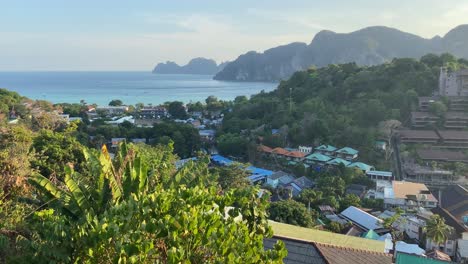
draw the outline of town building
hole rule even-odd
[[[437,207],[438,201],[432,194],[429,190],[426,185],[419,183],[400,181],[393,181],[391,187],[384,187],[384,205],[386,208],[399,207],[403,209],[413,209],[419,207],[429,208],[433,208]]]
[[[417,156],[422,160],[426,162],[436,161],[437,162],[461,162],[468,163],[468,156],[462,152],[460,151],[456,151],[446,150],[438,148],[420,148],[422,149],[417,149]]]
[[[421,183],[431,186],[441,186],[453,184],[455,178],[453,172],[448,170],[438,169],[426,166],[422,166],[417,164],[408,164],[404,163],[403,166],[403,180],[414,182]]]
[[[305,157],[304,162],[309,165],[313,165],[317,164],[322,165],[331,160],[332,160],[332,158],[326,155],[316,152],[313,153]]]
[[[395,132],[397,133],[396,134],[399,138],[401,143],[406,143],[427,144],[436,144],[438,143],[440,138],[436,132],[432,130],[399,130]]]
[[[214,140],[216,133],[216,131],[214,130],[199,130],[199,135],[201,139],[206,141],[210,141]]]
[[[339,214],[339,216],[351,222],[355,225],[357,226],[365,231],[374,230],[374,231],[382,228],[383,221],[380,219],[356,207],[352,206],[350,206]]]
[[[285,186],[295,180],[295,177],[292,175],[283,171],[277,171],[267,177],[266,184],[272,187],[272,188],[276,188],[280,186]]]
[[[166,108],[165,107],[157,106],[151,107],[153,106],[145,106],[144,108],[140,109],[140,110],[137,115],[139,119],[159,119],[168,117],[169,114]]]
[[[368,178],[374,181],[382,180],[387,181],[391,181],[393,180],[393,176],[392,172],[386,171],[380,171],[373,170],[369,171],[365,174],[369,177]]]
[[[461,225],[468,226],[468,190],[464,187],[460,185],[452,185],[447,187],[444,189],[440,190],[439,195],[439,199],[440,207],[444,209],[452,215]]]
[[[314,187],[315,185],[315,183],[311,180],[305,176],[302,176],[302,177],[295,179],[291,182],[290,182],[288,187],[290,188],[293,197],[297,197],[304,189],[310,189]]]
[[[468,96],[468,69],[461,69],[457,71],[453,71],[446,67],[441,67],[440,71],[439,82],[439,96]]]
[[[98,114],[100,112],[106,115],[112,115],[110,116],[117,115],[121,115],[127,112],[129,108],[127,107],[129,106],[99,106],[101,107],[96,107],[95,110]]]
[[[313,148],[309,146],[299,146],[298,149],[298,151],[304,153],[308,154],[312,153]]]
[[[385,245],[382,241],[367,239],[328,232],[315,229],[307,228],[269,221],[269,225],[273,228],[273,238],[264,239],[264,245],[266,249],[272,249],[275,243],[279,240],[284,241],[288,254],[283,261],[287,264],[292,263],[296,264],[303,263],[331,263],[338,264],[391,263],[391,256],[385,253]]]
[[[329,145],[320,145],[319,147],[315,148],[315,152],[318,153],[328,156],[334,156],[337,149],[336,147]]]
[[[371,171],[375,169],[373,166],[360,162],[354,162],[346,166],[350,168],[355,168],[360,170],[364,173],[369,173],[367,172]]]
[[[355,160],[358,156],[358,151],[352,148],[348,147],[345,147],[335,151],[336,157],[345,159],[346,160]]]

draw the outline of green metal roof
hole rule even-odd
[[[336,165],[343,164],[344,166],[348,166],[351,162],[348,161],[340,158],[334,158],[334,159],[327,162],[327,164],[332,165]]]
[[[311,154],[306,157],[306,159],[315,161],[326,162],[332,159],[328,156],[324,155],[320,153],[314,152],[316,153]]]
[[[397,253],[396,260],[396,264],[444,264],[453,263],[451,262],[443,261],[430,258],[421,257],[416,255],[412,255],[403,253]]]
[[[269,224],[272,228],[274,235],[288,238],[328,244],[356,249],[365,250],[376,252],[383,253],[385,249],[385,243],[382,241],[373,240],[369,239],[365,239],[358,237],[350,236],[314,229],[301,227],[282,223],[276,222],[269,220]]]
[[[379,240],[380,236],[374,231],[371,228],[370,230],[362,234],[361,237],[364,238],[376,240]]]
[[[352,148],[348,147],[343,147],[345,148],[342,148],[336,151],[338,153],[346,154],[351,155],[356,155],[360,152]]]
[[[337,149],[336,147],[329,145],[322,145],[318,147],[317,146],[316,150],[327,151],[336,151]]]
[[[358,168],[364,171],[368,171],[374,168],[374,167],[361,162],[355,162],[350,164],[346,167]]]

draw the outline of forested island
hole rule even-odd
[[[229,64],[213,78],[218,80],[239,81],[273,81],[286,80],[296,71],[305,70],[311,65],[322,67],[332,64],[355,63],[361,66],[377,65],[390,61],[395,58],[419,58],[428,53],[440,54],[447,52],[461,58],[468,59],[468,52],[466,48],[468,44],[468,25],[460,25],[450,31],[442,37],[438,36],[428,39],[392,28],[377,26],[364,28],[350,33],[338,33],[328,30],[324,30],[316,34],[310,44],[302,43],[293,43],[269,49],[262,53],[251,51],[240,56]]]

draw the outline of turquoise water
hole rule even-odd
[[[126,104],[135,104],[139,102],[146,103],[159,104],[168,101],[196,102],[205,100],[208,96],[213,95],[223,100],[231,100],[240,95],[250,96],[263,90],[267,92],[276,89],[277,83],[239,82],[228,82],[212,80],[212,76],[202,75],[158,75],[147,72],[0,72],[0,87],[15,91],[32,99],[42,99],[57,103],[65,102],[70,103],[79,103],[82,99],[90,104],[107,105],[112,99],[120,99]]]

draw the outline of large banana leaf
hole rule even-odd
[[[81,211],[83,213],[91,209],[92,209],[88,200],[93,198],[88,195],[84,195],[86,194],[82,191],[85,189],[84,186],[80,186],[73,178],[72,176],[77,174],[69,167],[68,166],[65,170],[66,174],[65,175],[65,183],[70,192],[70,194],[76,204]]]

